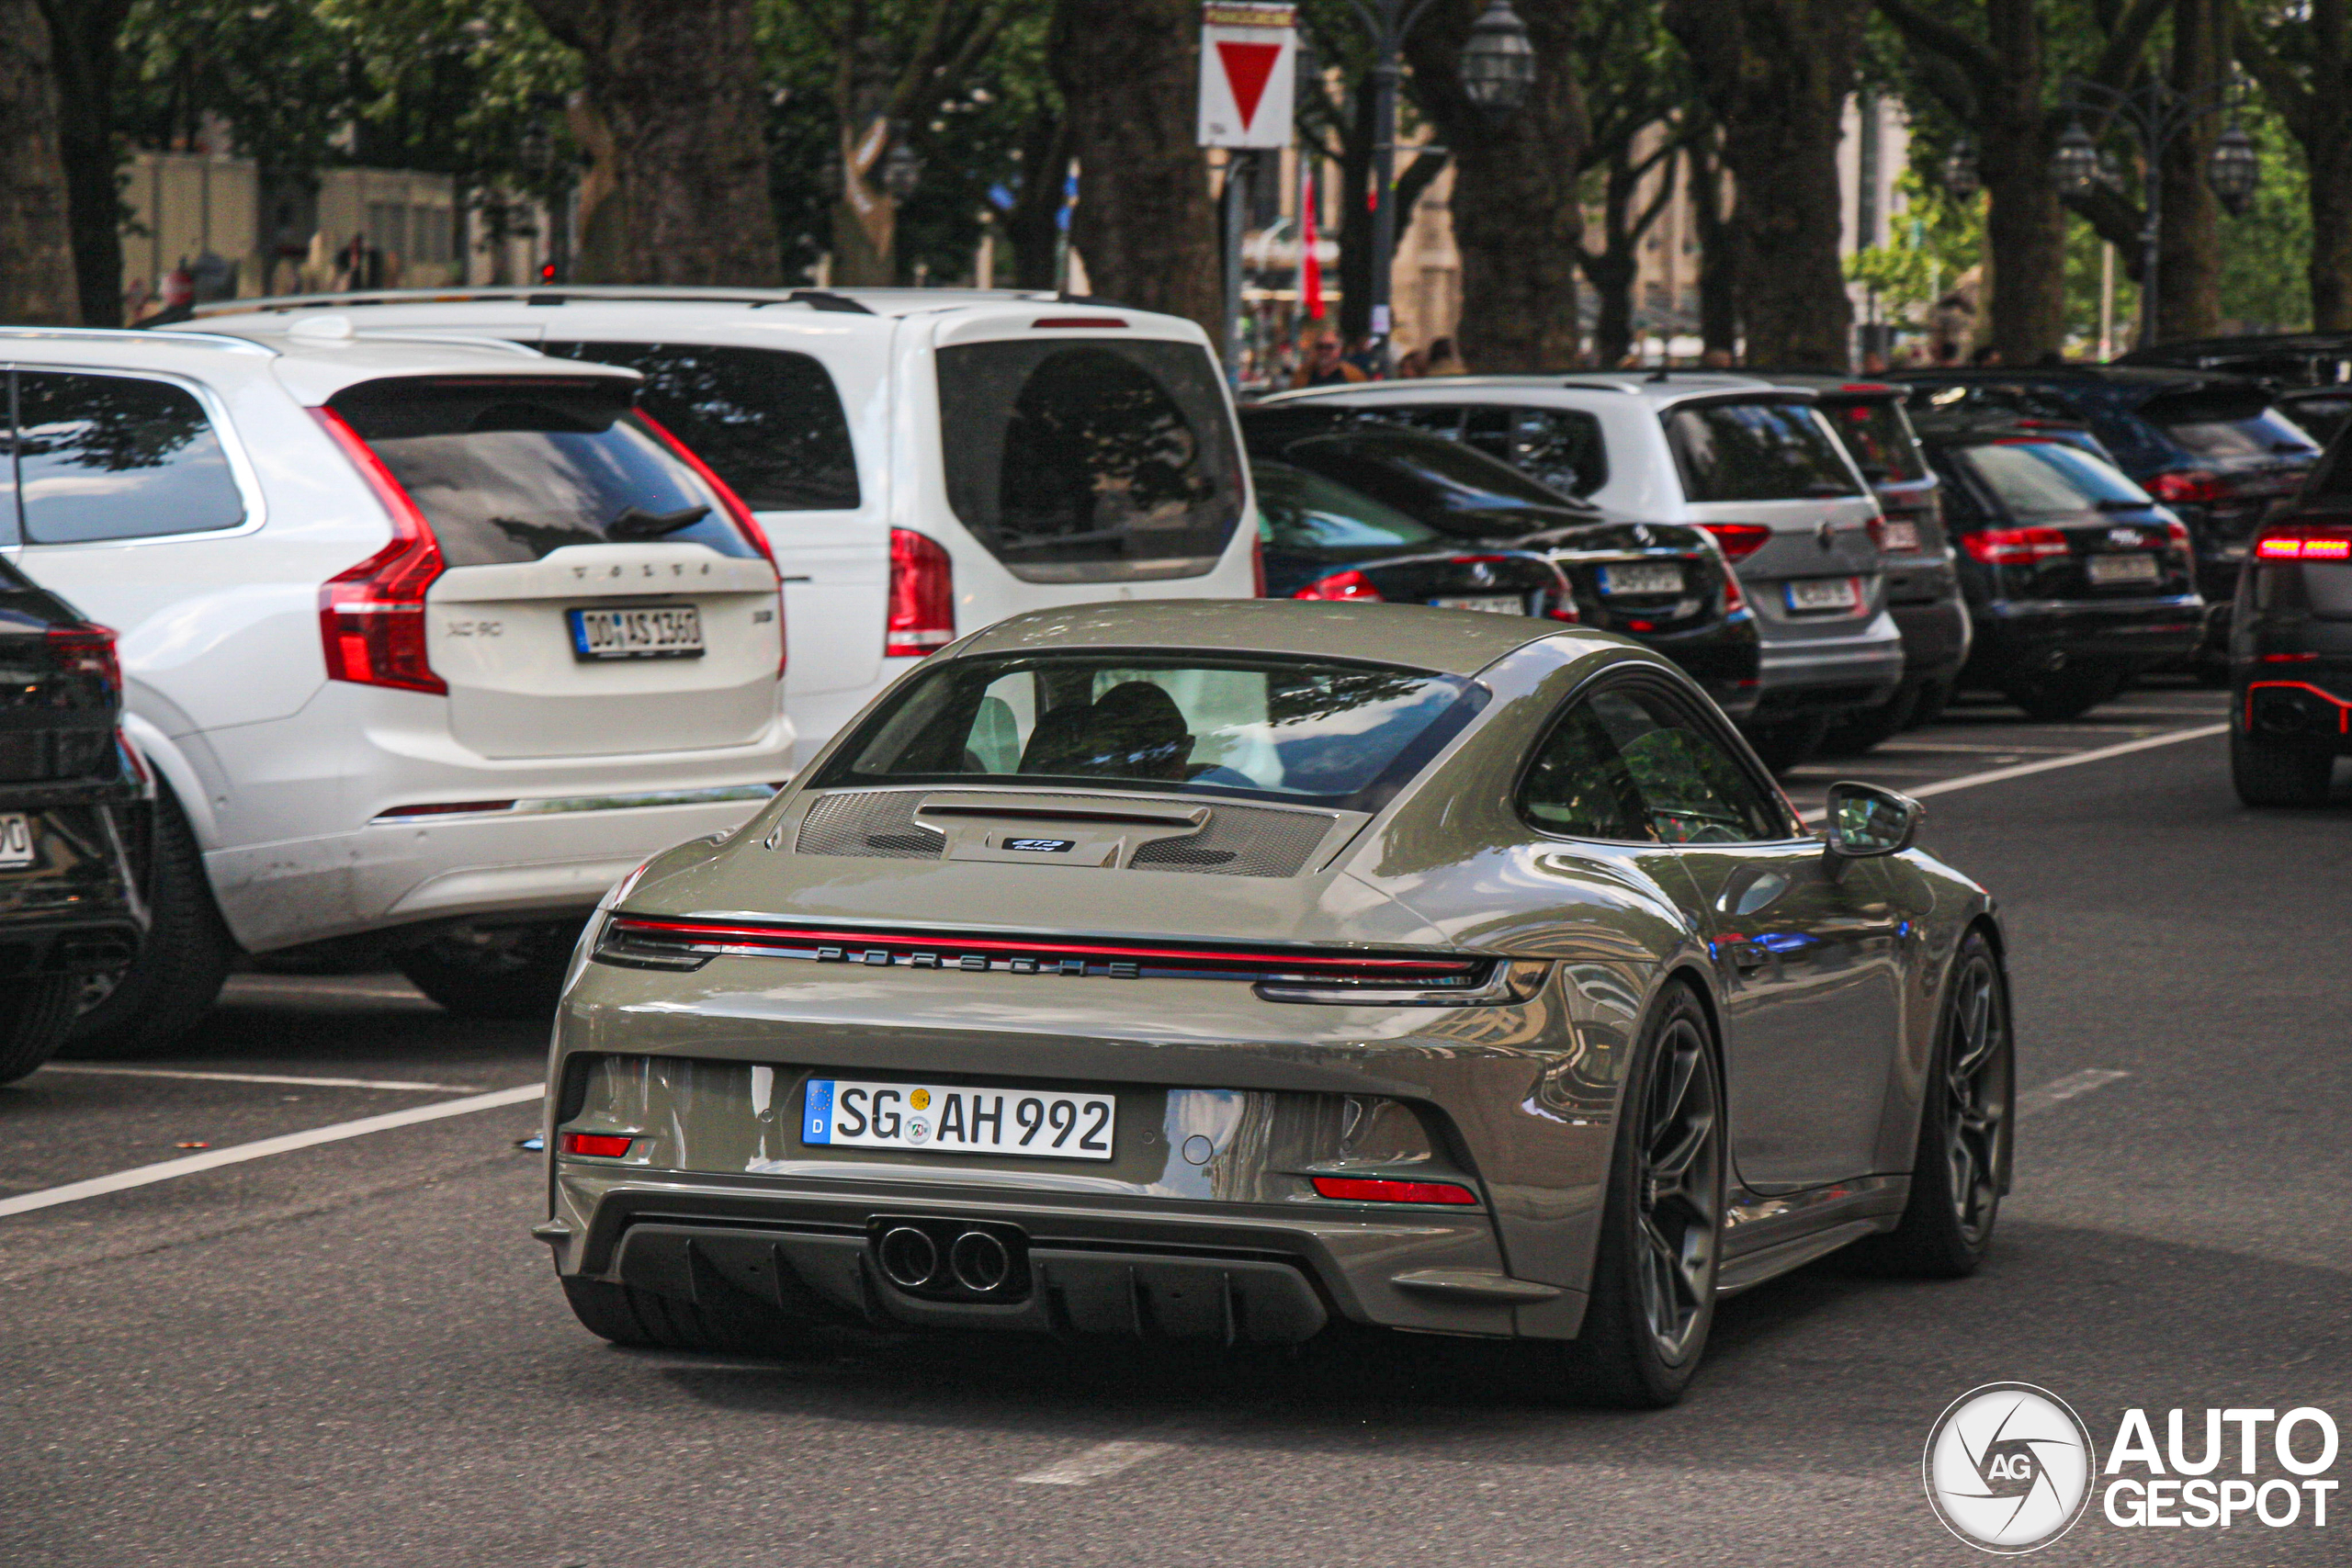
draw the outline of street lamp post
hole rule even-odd
[[[2157,342],[2157,292],[2162,230],[2162,162],[2174,139],[2199,120],[2224,108],[2233,89],[2226,84],[2187,94],[2156,78],[2123,90],[2080,79],[2069,84],[2069,96],[2078,113],[2060,137],[2051,162],[2052,176],[2063,195],[2086,197],[2113,177],[2078,115],[2086,103],[2122,119],[2137,136],[2143,154],[2144,218],[2141,233],[2142,347]],[[2242,211],[2259,183],[2259,154],[2244,130],[2233,124],[2220,138],[2208,162],[2207,177],[2224,207],[2234,215]]]
[[[1370,332],[1375,346],[1383,355],[1392,330],[1391,276],[1397,231],[1394,202],[1396,106],[1403,41],[1435,0],[1352,0],[1374,39],[1374,131]],[[1459,79],[1464,95],[1490,116],[1505,117],[1524,104],[1534,82],[1538,63],[1524,24],[1508,0],[1492,0],[1473,25],[1460,58]]]

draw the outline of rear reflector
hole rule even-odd
[[[1375,1179],[1317,1177],[1311,1178],[1313,1187],[1320,1197],[1342,1201],[1461,1205],[1476,1204],[1476,1196],[1466,1188],[1448,1183],[1421,1182]]]
[[[956,639],[952,559],[944,548],[930,537],[909,530],[893,528],[890,537],[890,574],[885,657],[923,657]]]
[[[502,812],[511,810],[517,802],[508,799],[443,803],[415,804],[391,807],[377,814],[376,820],[449,815]]]
[[[559,1139],[559,1149],[560,1153],[602,1157],[626,1157],[635,1140],[628,1136],[576,1133],[565,1133]]]
[[[1769,525],[1755,524],[1725,523],[1708,523],[1701,525],[1715,538],[1726,558],[1736,562],[1753,555],[1770,538],[1772,531]]]

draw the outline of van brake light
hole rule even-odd
[[[932,538],[910,530],[893,528],[890,536],[890,572],[885,657],[922,658],[955,640],[956,631],[952,560],[945,549]]]

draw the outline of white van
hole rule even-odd
[[[209,332],[284,332],[289,322],[339,316],[364,336],[462,333],[528,343],[548,355],[628,367],[649,378],[640,405],[697,453],[745,500],[768,536],[786,582],[791,652],[786,697],[804,760],[912,662],[956,637],[1016,613],[1109,599],[1253,596],[1256,527],[1229,395],[1203,330],[1182,318],[1031,293],[944,289],[783,290],[548,286],[296,297],[223,303],[199,317]]]
[[[687,451],[632,412],[636,373],[547,358],[514,344],[369,342],[324,321],[272,335],[0,328],[14,462],[0,515],[0,553],[119,634],[127,734],[159,782],[149,888],[153,932],[134,966],[90,997],[68,1050],[119,1055],[164,1047],[209,1005],[235,957],[350,938],[390,954],[435,998],[457,1010],[499,1015],[549,1006],[582,919],[611,884],[658,850],[736,825],[792,773],[793,732],[780,694],[784,644],[778,574],[750,516]]]

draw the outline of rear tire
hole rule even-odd
[[[2079,716],[2113,697],[2122,687],[2126,675],[2110,670],[2086,668],[2053,671],[2041,675],[2016,678],[2002,689],[2009,701],[2035,719],[2046,722],[2064,722]]]
[[[1703,1354],[1714,1307],[1726,1179],[1724,1099],[1712,1030],[1701,1003],[1689,988],[1678,984],[1665,997],[1646,1029],[1619,1113],[1616,1142],[1593,1275],[1593,1290],[1580,1336],[1567,1349],[1582,1382],[1603,1403],[1624,1408],[1662,1408],[1680,1399]]]
[[[578,1321],[592,1333],[621,1347],[686,1351],[776,1353],[784,1348],[791,1328],[783,1319],[759,1312],[748,1300],[741,1312],[714,1310],[622,1285],[575,1276],[559,1276],[567,1299]]]
[[[19,978],[0,988],[0,1084],[12,1083],[28,1075],[44,1064],[65,1041],[80,1006],[82,977],[65,975]]]
[[[1829,730],[1831,720],[1827,716],[1814,716],[1758,725],[1743,732],[1759,759],[1770,771],[1778,775],[1803,764],[1818,753]]]
[[[570,959],[584,921],[562,921],[492,926],[458,925],[445,929],[426,942],[399,954],[396,966],[425,995],[451,1013],[466,1018],[512,1020],[545,1017],[554,1010]]]
[[[2232,782],[2242,803],[2254,807],[2310,807],[2327,804],[2335,758],[2327,750],[2267,743],[2233,728],[2231,739]]]
[[[62,1055],[107,1059],[138,1057],[164,1053],[198,1024],[218,997],[240,950],[214,901],[194,830],[168,789],[159,788],[153,817],[153,851],[146,889],[152,923],[135,961],[108,983],[84,981],[80,992],[83,1010],[72,1025]]]
[[[1939,1027],[1935,1060],[1920,1109],[1920,1128],[1907,1205],[1895,1229],[1856,1245],[1857,1257],[1884,1272],[1917,1278],[1962,1278],[1975,1271],[1988,1248],[2011,1172],[2016,1071],[2009,998],[2004,967],[1983,931],[1974,931],[1961,945]]]

